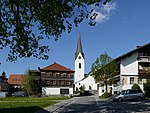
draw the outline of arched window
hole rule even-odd
[[[81,69],[81,63],[79,63],[79,69]]]

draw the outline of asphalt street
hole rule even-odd
[[[61,109],[59,109],[59,113],[99,113],[99,110],[97,105],[96,100],[94,96],[81,96],[83,97],[79,97],[75,100]]]
[[[98,99],[98,96],[94,95],[92,96],[87,96],[75,97],[71,99],[64,101],[61,102],[53,106],[51,106],[37,112],[35,113],[150,113],[150,100],[136,101],[129,101],[119,102],[115,102],[110,99]]]

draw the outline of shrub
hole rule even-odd
[[[138,84],[134,84],[132,87],[132,89],[140,89],[140,86]]]
[[[148,81],[148,82],[144,84],[144,86],[145,96],[150,97],[150,81]]]
[[[107,92],[106,91],[103,95],[102,93],[102,97],[101,95],[100,98],[108,98],[112,96],[112,94]]]
[[[79,88],[80,90],[80,92],[84,92],[85,90],[85,86],[84,85]]]

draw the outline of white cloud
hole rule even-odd
[[[105,5],[102,5],[102,7],[98,9],[94,9],[94,13],[97,13],[98,14],[95,20],[97,23],[103,23],[107,21],[108,19],[109,21],[110,16],[115,13],[113,12],[115,11],[117,7],[117,3],[116,2],[114,3],[110,2]]]
[[[109,16],[104,14],[103,13],[94,11],[94,12],[98,14],[95,20],[97,23],[101,23],[106,22],[109,18]]]

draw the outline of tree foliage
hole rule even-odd
[[[101,82],[105,84],[106,88],[106,92],[107,90],[107,85],[109,80],[111,80],[112,83],[113,78],[118,72],[118,66],[116,61],[114,60],[105,52],[105,53],[100,55],[100,57],[96,59],[96,60],[92,65],[92,74],[96,80],[97,82]]]
[[[94,11],[93,7],[90,6],[92,5],[95,7],[99,7],[103,4],[105,4],[111,0],[1,0],[0,3],[0,49],[2,49],[6,47],[9,47],[9,51],[8,58],[9,61],[13,61],[17,60],[17,57],[35,57],[39,59],[48,59],[48,57],[47,52],[50,50],[48,45],[44,45],[40,43],[46,36],[48,39],[52,36],[54,36],[56,41],[61,36],[62,32],[66,31],[71,32],[71,30],[73,25],[78,26],[79,23],[86,19],[88,20],[90,25],[94,25],[97,23],[93,20],[95,19],[97,15]]]
[[[41,88],[40,84],[41,86],[40,82],[37,80],[38,76],[36,73],[30,73],[27,71],[25,75],[23,76],[25,76],[22,83],[22,90],[27,92],[28,94],[33,95],[38,95],[39,92],[40,94],[40,88]],[[39,83],[37,83],[38,81]]]
[[[146,97],[150,97],[150,81],[148,81],[148,82],[144,84],[144,88],[145,94]]]

